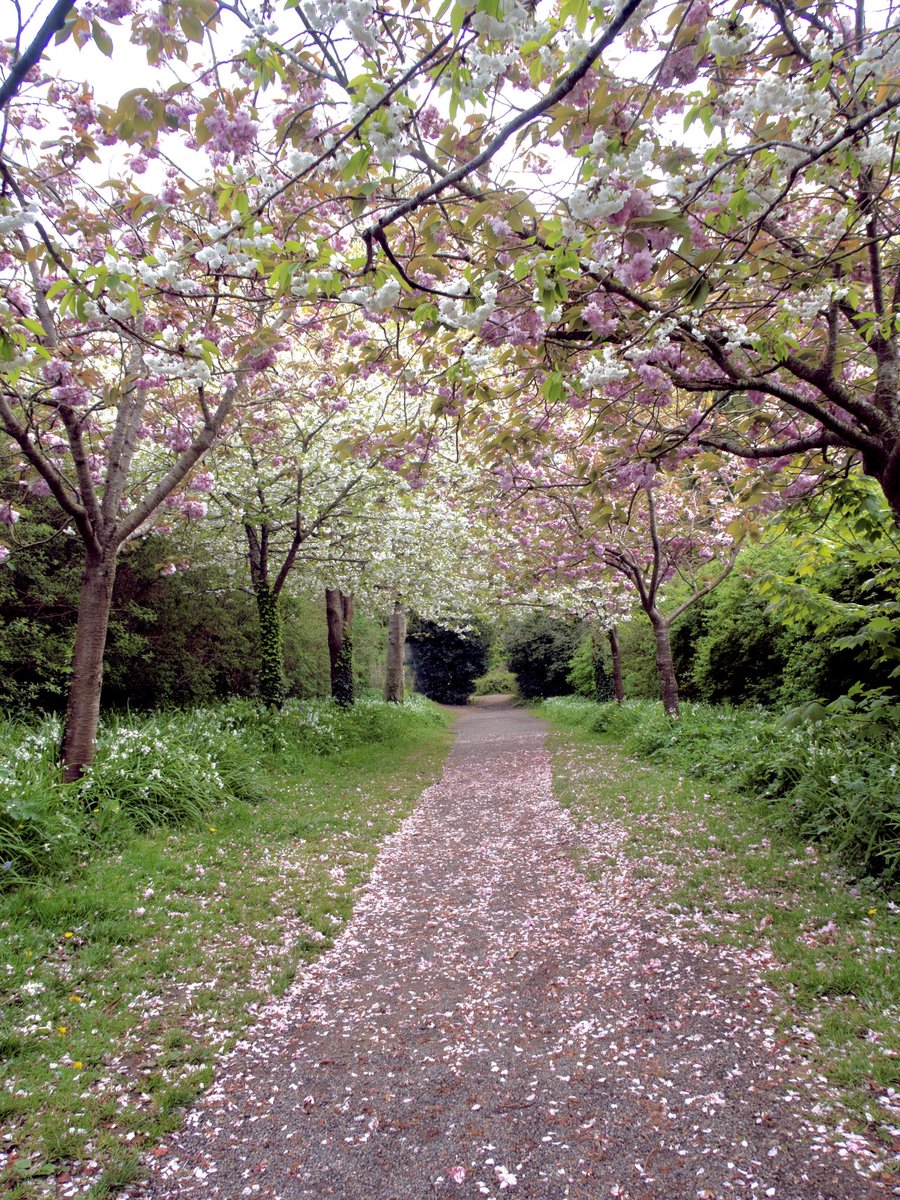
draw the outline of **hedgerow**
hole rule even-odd
[[[764,709],[684,704],[679,721],[666,716],[660,703],[649,701],[598,704],[581,698],[554,698],[541,705],[540,711],[560,725],[582,729],[621,744],[627,753],[669,766],[744,794],[765,798],[771,805],[773,823],[792,826],[802,837],[823,840],[836,849],[856,875],[878,877],[887,887],[900,884],[900,706],[883,691],[857,691],[827,704],[810,704],[783,717]]]
[[[398,741],[414,729],[444,721],[439,709],[415,695],[402,706],[368,698],[345,710],[329,701],[289,701],[281,711],[265,709],[250,701],[237,700],[218,706],[144,716],[110,717],[101,724],[94,763],[77,783],[62,783],[57,763],[61,732],[59,718],[49,717],[32,726],[13,720],[0,721],[0,888],[30,875],[66,866],[99,842],[116,845],[135,833],[159,826],[200,824],[214,810],[235,801],[259,802],[267,796],[260,768],[263,763],[276,769],[295,769],[302,757],[333,755],[355,746]]]

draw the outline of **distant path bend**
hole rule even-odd
[[[304,973],[221,1065],[216,1082],[190,1116],[145,1190],[128,1192],[149,1198],[403,1200],[504,1195],[511,1200],[688,1200],[748,1197],[782,1200],[846,1200],[887,1194],[855,1173],[797,1114],[810,1104],[811,1083],[778,1045],[769,1024],[771,999],[755,971],[670,923],[669,914],[632,903],[621,881],[591,883],[573,867],[570,852],[578,837],[551,793],[550,764],[539,720],[510,706],[488,706],[460,711],[457,740],[440,781],[427,790],[415,812],[385,844],[369,885],[337,945]]]

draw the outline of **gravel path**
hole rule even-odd
[[[538,720],[509,706],[462,710],[457,741],[442,777],[386,846],[353,919],[333,949],[302,975],[220,1067],[217,1081],[156,1161],[150,1182],[131,1197],[399,1200],[508,1194],[511,1200],[599,1200],[714,1200],[747,1196],[794,1200],[885,1197],[802,1118],[812,1083],[773,1036],[769,997],[756,969],[669,924],[667,914],[632,903],[620,879],[592,884],[574,869],[569,853],[577,834],[551,794],[549,761]]]

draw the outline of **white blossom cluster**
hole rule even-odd
[[[462,358],[474,377],[482,375],[495,365],[495,355],[491,347],[479,342],[471,341],[464,347]]]
[[[471,312],[465,311],[463,300],[454,300],[445,297],[440,300],[438,307],[442,320],[452,328],[463,328],[475,331],[479,330],[486,320],[492,315],[496,308],[497,288],[495,284],[487,283],[482,288],[482,302]]]
[[[598,354],[591,355],[583,367],[579,376],[581,384],[584,389],[600,389],[607,383],[620,381],[628,377],[630,373],[630,368],[622,362],[614,348],[610,346],[603,346]]]
[[[150,373],[170,379],[180,379],[191,384],[198,385],[209,383],[211,377],[211,371],[201,355],[199,346],[185,345],[180,353],[172,353],[184,337],[175,327],[169,326],[161,333],[160,340],[163,349],[158,353],[150,351],[144,354],[144,365]]]
[[[316,156],[310,153],[292,149],[288,154],[285,161],[285,169],[291,175],[299,175],[306,171],[316,160]]]
[[[833,101],[826,90],[812,85],[808,78],[792,77],[771,73],[764,76],[736,110],[737,120],[752,123],[759,115],[780,116],[787,114],[793,119],[805,118],[818,122],[826,122],[834,116]]]
[[[592,180],[591,186],[576,188],[567,201],[568,210],[574,219],[586,222],[604,218],[620,210],[624,202],[624,197],[621,191],[611,186],[595,187]]]
[[[465,100],[470,100],[491,89],[494,85],[517,59],[518,55],[514,49],[503,53],[490,53],[473,50],[469,57],[470,78],[465,82],[461,83],[459,91],[460,97]]]
[[[401,286],[397,278],[391,278],[377,290],[369,286],[346,290],[339,296],[344,301],[362,306],[369,313],[377,314],[391,309],[396,303],[400,296]]]
[[[470,18],[470,27],[491,39],[499,41],[514,40],[521,37],[522,29],[533,30],[532,16],[527,7],[518,0],[497,0],[494,12],[490,14],[484,11],[475,11]]]
[[[592,221],[604,218],[621,210],[627,195],[615,183],[622,180],[635,181],[645,175],[654,158],[654,149],[651,142],[645,138],[632,147],[611,153],[609,140],[603,129],[597,129],[590,144],[590,152],[585,161],[585,169],[590,177],[589,182],[576,188],[566,203],[571,217],[580,221]]]
[[[808,322],[813,320],[821,313],[829,309],[834,302],[839,302],[847,296],[849,288],[837,280],[830,280],[808,291],[787,296],[781,301],[784,311],[801,321]]]
[[[182,294],[195,294],[201,290],[199,283],[185,275],[183,260],[175,255],[170,256],[163,248],[155,253],[156,262],[152,264],[142,261],[137,262],[137,269],[142,281],[149,286],[157,287],[161,286]]]
[[[243,277],[251,276],[256,268],[256,256],[258,252],[276,248],[277,243],[273,236],[262,232],[262,223],[256,220],[248,233],[234,227],[241,221],[241,214],[233,211],[230,222],[221,222],[211,230],[212,243],[197,252],[196,260],[211,271],[226,268]]]
[[[305,0],[302,6],[304,16],[312,28],[319,32],[329,32],[339,25],[345,26],[361,46],[368,49],[374,49],[378,43],[366,23],[371,17],[375,7],[371,0],[311,0]]]
[[[717,21],[712,26],[709,38],[709,50],[718,58],[730,58],[745,54],[751,47],[755,38],[752,32],[734,32],[727,21]]]
[[[873,36],[856,60],[856,80],[861,81],[872,79],[879,83],[894,78],[900,73],[900,30],[892,28]]]
[[[749,345],[754,345],[758,340],[758,335],[751,333],[745,323],[724,318],[721,323],[721,327],[726,339],[724,346],[726,353],[731,353],[743,349]]]
[[[649,139],[643,138],[632,147],[612,153],[609,148],[611,142],[602,128],[596,131],[590,144],[590,154],[594,167],[595,177],[607,178],[614,173],[628,179],[635,179],[644,174],[654,158],[654,148]]]
[[[9,211],[0,216],[0,236],[23,229],[26,225],[33,224],[39,219],[40,211],[36,203],[30,203],[21,209]]]

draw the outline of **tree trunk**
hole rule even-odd
[[[592,665],[594,678],[595,698],[597,702],[602,703],[610,702],[614,694],[612,681],[606,670],[602,654],[601,630],[594,628],[591,633],[591,645]]]
[[[669,624],[657,611],[648,614],[653,625],[656,645],[656,663],[660,681],[663,705],[667,715],[676,718],[680,716],[678,689],[671,646]]]
[[[406,633],[406,617],[399,600],[394,606],[389,623],[387,664],[384,695],[386,701],[397,703],[404,703],[404,657]]]
[[[116,550],[107,549],[100,552],[87,548],[84,570],[82,576],[71,675],[62,745],[63,780],[70,783],[80,778],[93,761],[99,716],[105,650],[116,568]]]
[[[259,654],[258,685],[260,699],[268,706],[281,709],[286,695],[286,685],[282,667],[283,654],[281,618],[277,596],[266,580],[258,580],[255,587],[259,626]]]
[[[355,697],[352,649],[353,596],[344,594],[338,589],[325,589],[332,696],[336,703],[345,707],[353,706]]]
[[[612,659],[614,694],[616,702],[621,705],[624,701],[625,697],[622,673],[621,652],[616,629],[612,626],[608,631],[608,637]]]

